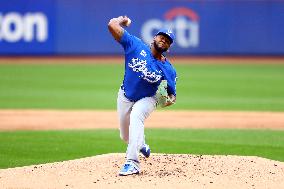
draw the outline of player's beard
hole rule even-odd
[[[167,51],[168,49],[169,48],[165,48],[159,47],[156,41],[155,40],[153,44],[154,46],[154,47],[156,50],[157,51],[160,53],[163,53]]]

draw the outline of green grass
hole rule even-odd
[[[126,146],[119,138],[119,134],[118,130],[83,130],[75,131],[70,130],[68,131],[27,131],[5,132],[0,132],[0,168],[4,168],[59,161],[81,158],[100,154],[120,152],[125,153]],[[179,153],[202,154],[222,154],[226,155],[230,154],[241,155],[258,156],[281,161],[284,161],[284,131],[260,130],[216,130],[204,129],[200,130],[188,129],[178,130],[180,129],[146,129],[146,138],[151,147],[153,153]]]
[[[0,64],[0,108],[5,109],[9,108],[30,109],[115,109],[117,92],[123,78],[123,64],[103,65],[88,64],[76,65],[39,65]],[[247,65],[215,65],[194,64],[192,65],[175,65],[179,77],[177,87],[177,104],[171,107],[172,110],[182,109],[201,110],[243,110],[266,111],[284,111],[284,64],[271,64],[259,65],[255,64]]]
[[[116,95],[121,82],[118,78],[122,78],[122,66],[114,65],[30,65],[0,65],[0,108],[22,108],[55,109],[110,109],[115,107],[116,99]]]
[[[284,83],[284,65],[181,65],[177,67],[180,77],[178,87],[178,103],[175,109],[225,110],[245,110],[268,111],[284,111]]]

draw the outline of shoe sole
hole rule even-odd
[[[139,172],[135,172],[133,173],[119,173],[119,176],[126,176],[130,175],[139,174]]]

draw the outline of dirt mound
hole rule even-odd
[[[148,159],[141,158],[141,164],[142,172],[138,175],[123,177],[117,175],[120,168],[124,162],[124,154],[106,154],[97,156],[68,161],[14,168],[4,169],[0,170],[0,188],[116,188],[156,188],[204,188],[202,189],[216,188],[220,189],[225,188],[255,188],[259,189],[278,188],[284,188],[284,163],[257,157],[223,156],[208,156],[181,154],[154,154]]]

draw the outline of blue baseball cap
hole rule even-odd
[[[167,29],[161,29],[157,32],[156,36],[159,35],[165,35],[170,40],[171,44],[174,42],[175,38],[175,36],[173,32],[171,31],[173,30]]]

